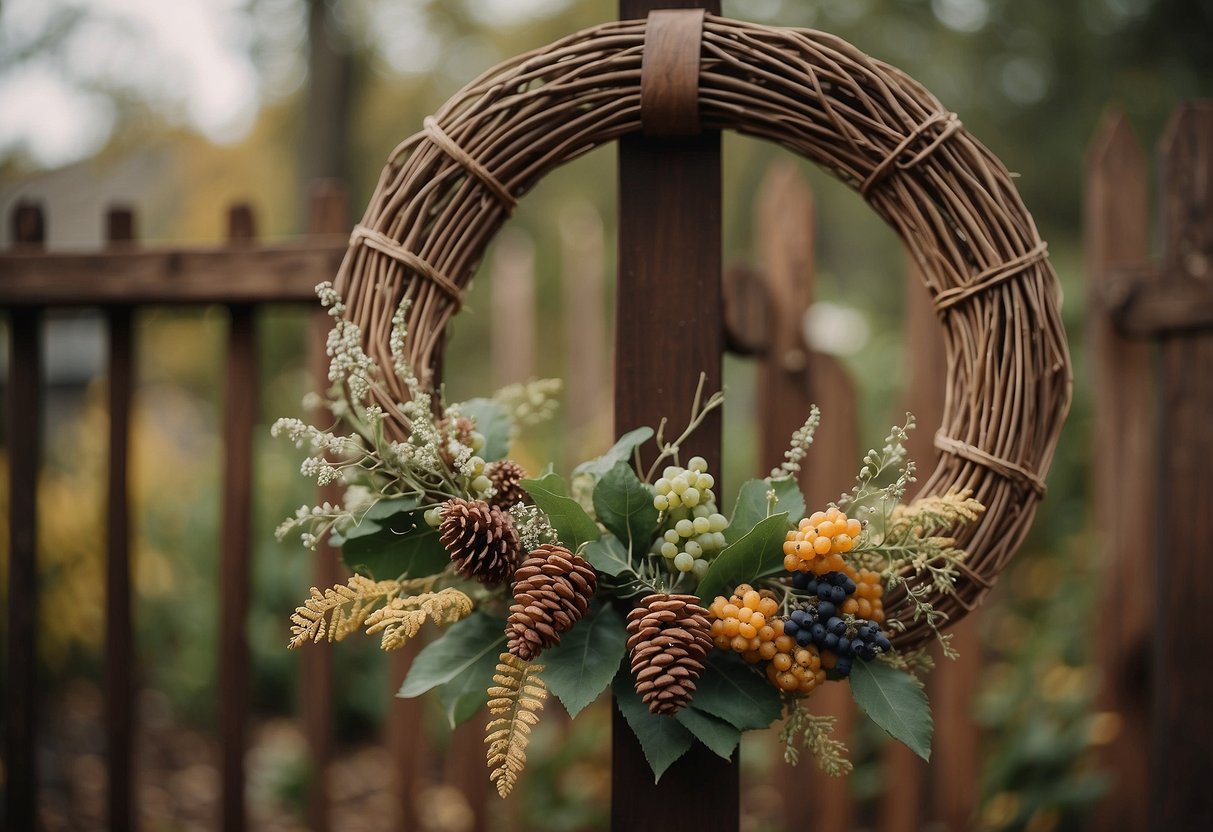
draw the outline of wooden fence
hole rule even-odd
[[[1178,113],[1162,143],[1163,266],[1149,269],[1144,156],[1121,117],[1109,117],[1092,146],[1086,201],[1091,361],[1097,384],[1094,468],[1096,527],[1103,532],[1105,594],[1099,642],[1107,680],[1102,709],[1120,716],[1120,732],[1102,760],[1119,782],[1099,808],[1096,829],[1115,818],[1127,828],[1148,828],[1160,811],[1174,822],[1211,816],[1210,797],[1197,778],[1209,723],[1210,662],[1192,659],[1207,654],[1201,610],[1212,579],[1213,446],[1206,413],[1213,412],[1213,106],[1191,105]],[[228,245],[219,248],[150,250],[135,246],[135,216],[126,209],[109,213],[107,250],[86,254],[44,253],[44,218],[37,206],[21,205],[13,215],[14,250],[0,256],[0,306],[9,311],[11,339],[8,399],[10,545],[4,752],[6,829],[36,829],[36,737],[39,696],[36,661],[36,482],[40,452],[41,330],[46,311],[68,306],[101,306],[109,322],[110,446],[106,548],[106,729],[110,828],[136,829],[132,755],[136,696],[131,624],[129,505],[126,467],[134,360],[133,317],[144,305],[214,303],[230,309],[223,429],[225,445],[219,731],[222,751],[221,829],[246,828],[244,755],[247,744],[249,658],[243,625],[248,609],[252,429],[256,421],[256,319],[260,303],[313,302],[313,284],[332,275],[345,248],[348,214],[341,191],[322,185],[314,193],[309,237],[295,243],[257,244],[251,210],[231,209]],[[759,356],[760,471],[769,469],[812,401],[829,414],[801,483],[811,504],[823,503],[847,488],[859,452],[854,386],[836,358],[806,349],[800,323],[814,293],[813,201],[789,162],[773,167],[754,213],[762,267],[731,269],[724,280],[725,335],[735,349]],[[812,823],[831,829],[970,829],[980,775],[979,733],[969,714],[982,664],[973,621],[968,619],[956,629],[961,663],[941,663],[930,683],[936,718],[935,756],[929,768],[894,744],[884,751],[887,787],[876,807],[858,807],[844,783],[801,769],[779,769],[783,795],[815,794],[814,801],[790,800],[783,813],[790,826]],[[906,404],[924,425],[936,424],[942,404],[943,351],[926,295],[908,265],[905,284],[909,392]],[[333,756],[331,653],[320,648],[304,653],[302,719],[314,762],[322,773]],[[413,819],[422,712],[415,701],[395,700],[386,736],[396,758],[401,820]],[[449,779],[462,785],[482,829],[485,822],[480,737],[475,724],[462,730],[449,757]],[[855,721],[845,690],[838,685],[816,702],[838,716],[844,734]],[[328,829],[326,790],[316,788],[307,809],[310,828]],[[322,379],[325,315],[316,314],[312,365]],[[340,580],[334,558],[318,557],[314,579],[322,586]],[[568,262],[586,269],[585,234],[567,236]],[[924,429],[912,451],[926,469],[935,455]],[[571,303],[592,304],[602,293],[569,288]],[[398,685],[409,656],[406,650],[393,660],[391,689]],[[1147,591],[1153,549],[1161,559],[1156,592]],[[511,381],[533,368],[502,366],[497,381]],[[1158,424],[1148,386],[1155,377],[1162,395]],[[524,257],[508,264],[525,294]],[[1143,518],[1155,518],[1148,528],[1162,537],[1142,543]],[[606,374],[604,355],[579,358]],[[1155,372],[1150,341],[1164,344]]]

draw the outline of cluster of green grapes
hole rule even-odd
[[[712,557],[727,545],[723,532],[729,525],[727,518],[718,511],[713,490],[714,478],[707,471],[707,461],[697,456],[689,460],[687,467],[669,466],[664,469],[663,476],[654,483],[656,494],[652,503],[661,513],[661,525],[652,549],[653,554],[662,556],[670,571],[681,573],[692,572],[698,580],[706,573]]]

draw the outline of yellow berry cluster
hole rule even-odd
[[[794,692],[804,695],[810,694],[826,681],[826,671],[818,648],[811,644],[805,647],[795,646],[795,641],[788,636],[782,636],[790,642],[787,649],[776,652],[765,670],[770,682],[781,690],[787,692]]]
[[[714,642],[719,649],[740,653],[746,661],[752,663],[773,658],[779,652],[776,642],[783,640],[794,646],[794,641],[783,635],[783,621],[774,617],[779,608],[778,602],[769,591],[758,592],[746,583],[738,586],[731,597],[717,596],[709,607],[709,616],[712,620],[711,631]]]
[[[816,512],[809,517],[801,520],[797,529],[788,532],[783,547],[785,569],[790,572],[813,572],[819,576],[832,571],[843,571],[845,566],[842,555],[852,550],[862,530],[862,525],[858,520],[849,518],[837,508],[831,507],[825,512]]]
[[[843,570],[856,584],[856,592],[844,601],[840,608],[840,613],[853,615],[859,618],[881,623],[885,621],[882,596],[884,589],[879,573],[868,569],[855,569],[847,563]]]

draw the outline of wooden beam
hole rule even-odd
[[[316,275],[335,275],[348,245],[343,234],[299,241],[237,248],[185,248],[110,250],[86,253],[7,253],[0,256],[0,307],[49,306],[93,306],[143,304],[245,303],[315,302]]]
[[[655,425],[666,415],[678,426],[689,414],[700,372],[707,374],[706,390],[720,390],[723,329],[721,306],[721,187],[719,134],[712,132],[685,139],[660,140],[638,135],[624,136],[619,143],[619,209],[616,337],[615,429],[617,434],[641,425]],[[698,743],[666,772],[657,786],[638,742],[617,707],[613,713],[612,793],[611,820],[613,830],[635,832],[677,829],[735,830],[739,822],[738,754],[726,762]],[[719,473],[721,425],[718,412],[709,417],[681,453],[704,456]],[[652,2],[648,0],[620,0],[621,19],[644,18],[653,8],[705,8],[719,14],[719,2]]]

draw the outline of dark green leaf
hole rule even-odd
[[[599,540],[588,543],[580,553],[598,572],[615,577],[627,572],[634,572],[627,548],[616,538],[612,535],[604,535]]]
[[[882,662],[876,661],[855,661],[850,676],[850,683],[853,695],[860,708],[879,726],[925,760],[930,758],[933,723],[927,698],[921,686],[907,673]]]
[[[595,511],[602,524],[634,552],[645,548],[651,541],[657,526],[659,512],[653,505],[653,493],[648,486],[641,482],[627,462],[619,462],[602,477],[594,488],[592,498]]]
[[[599,539],[601,533],[596,523],[592,520],[579,503],[569,497],[564,481],[554,473],[539,479],[525,479],[520,482],[537,507],[547,515],[562,544],[575,551],[584,543]]]
[[[741,583],[751,582],[774,564],[782,563],[783,556],[782,549],[788,526],[787,514],[781,513],[761,520],[750,532],[724,549],[712,562],[698,588],[699,597],[710,603],[716,595]]]
[[[485,438],[485,445],[478,454],[487,461],[494,461],[504,458],[509,451],[512,421],[501,406],[495,400],[484,398],[475,398],[457,405],[461,415],[472,418],[476,424],[476,430]]]
[[[471,672],[488,656],[497,657],[505,649],[504,621],[476,612],[449,627],[442,637],[426,646],[416,657],[398,694],[402,698],[416,697],[435,687],[447,684],[462,674]]]
[[[452,729],[471,718],[484,706],[488,699],[487,690],[493,682],[492,678],[495,672],[500,651],[485,651],[465,672],[438,688],[439,699]]]
[[[795,480],[790,479],[768,480],[751,480],[744,483],[739,492],[729,527],[723,532],[728,543],[733,543],[745,535],[759,522],[768,516],[767,493],[772,490],[776,492],[777,502],[771,513],[788,512],[788,523],[796,523],[805,514],[805,501]]]
[[[626,668],[620,670],[612,686],[617,705],[639,742],[657,781],[668,767],[684,755],[694,743],[694,735],[674,718],[651,714],[634,689],[634,680]]]
[[[698,681],[693,703],[695,708],[725,721],[740,731],[766,728],[781,715],[782,706],[778,691],[737,656],[712,650],[709,655],[705,671]]]
[[[729,723],[690,706],[682,709],[675,716],[679,723],[692,732],[697,739],[714,753],[727,761],[731,758],[740,741],[741,731]]]
[[[561,701],[570,715],[574,717],[609,685],[625,655],[627,636],[622,617],[610,604],[595,604],[586,616],[569,631],[562,635],[560,644],[543,652],[539,660],[545,667],[543,678],[551,690]]]
[[[626,433],[603,455],[595,459],[583,463],[573,470],[574,477],[584,474],[589,474],[597,478],[601,477],[613,468],[618,462],[631,460],[634,449],[650,439],[654,434],[652,428],[646,427],[640,427]]]
[[[439,541],[437,530],[425,524],[422,511],[398,514],[379,522],[380,528],[370,534],[354,537],[347,535],[342,547],[343,561],[351,571],[379,580],[401,577],[422,577],[438,573],[449,563],[450,557]]]

